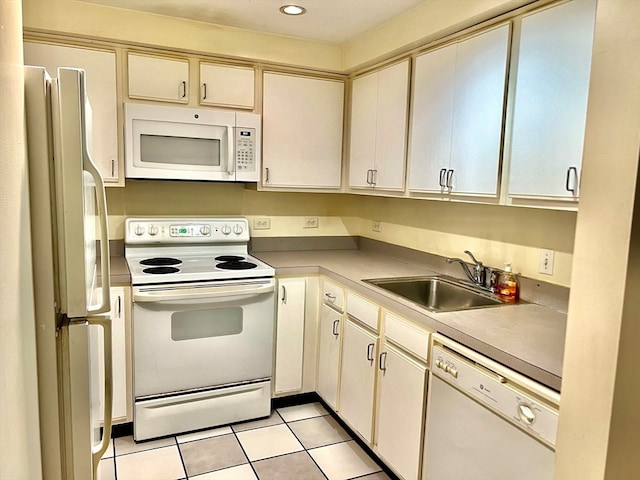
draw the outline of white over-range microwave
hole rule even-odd
[[[261,117],[257,114],[233,111],[128,103],[124,105],[125,117],[125,178],[254,182],[259,182],[261,167]]]

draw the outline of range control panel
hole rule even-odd
[[[155,218],[128,218],[125,223],[125,244],[139,244],[162,243],[170,244],[207,243],[245,243],[249,241],[249,228],[247,219],[238,217],[230,218],[223,217],[207,218],[176,218],[159,217]]]

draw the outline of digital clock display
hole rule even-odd
[[[186,234],[187,232],[187,228],[183,227],[182,227],[178,229],[178,233],[181,234]]]

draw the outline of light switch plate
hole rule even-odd
[[[541,249],[540,253],[539,266],[539,272],[543,274],[549,275],[553,275],[554,259],[554,251],[547,249]]]

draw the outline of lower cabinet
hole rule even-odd
[[[376,432],[374,450],[391,468],[405,480],[418,480],[421,466],[423,431],[423,419],[425,418],[427,369],[426,365],[416,361],[389,343],[384,343],[379,358],[378,397],[376,416]]]
[[[305,305],[306,283],[305,278],[282,278],[278,280],[275,353],[274,394],[289,392],[298,392],[302,390],[305,323]]]
[[[403,319],[358,294],[345,291],[346,307],[344,313],[326,304],[322,306],[319,333],[318,373],[316,391],[347,425],[353,429],[371,448],[376,455],[402,480],[419,480],[422,469],[423,442],[427,392],[427,365],[430,331]]]
[[[340,414],[348,424],[358,432],[367,442],[371,442],[373,430],[373,413],[375,386],[377,350],[378,336],[361,327],[348,318],[345,323],[343,335],[340,392]]]
[[[317,388],[317,392],[330,407],[337,411],[338,409],[338,389],[340,358],[342,312],[341,313],[326,305],[322,305],[321,314],[318,336],[319,346],[318,355]]]
[[[113,424],[125,423],[132,420],[130,401],[132,397],[131,379],[128,373],[132,371],[130,348],[131,309],[129,287],[110,287],[111,309],[108,314],[111,318],[112,334],[112,384],[113,388],[112,419]],[[104,367],[101,343],[100,351],[97,356],[98,360],[99,384],[104,385]],[[101,411],[99,420],[103,420]]]

